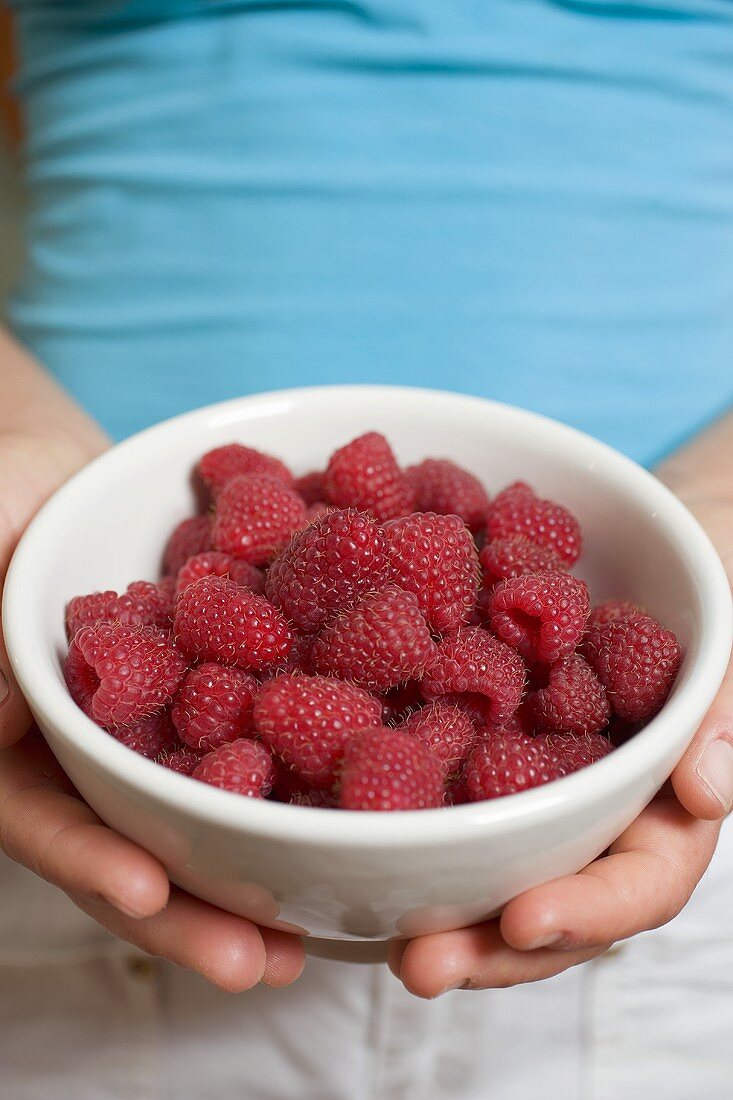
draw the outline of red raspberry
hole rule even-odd
[[[541,572],[508,579],[497,584],[490,598],[488,611],[490,627],[503,640],[517,650],[527,660],[551,663],[572,653],[582,637],[589,610],[589,598],[587,586],[583,581],[564,573]]]
[[[65,677],[70,692],[75,701],[87,715],[103,726],[112,727],[132,725],[160,710],[172,697],[186,670],[186,662],[167,633],[152,627],[132,627],[117,623],[100,623],[80,629],[71,642],[65,664]]]
[[[155,584],[138,580],[129,585],[126,592],[120,595],[113,591],[99,592],[72,598],[66,607],[66,629],[68,638],[72,639],[80,628],[102,622],[119,622],[128,626],[154,626],[162,629],[171,628],[172,602],[166,591]]]
[[[462,520],[456,515],[446,516],[428,512],[416,514],[391,521],[385,527],[392,552],[391,557],[394,579],[401,588],[414,593],[430,627],[436,633],[446,633],[454,630],[467,621],[476,602],[479,574],[478,555],[470,533]]]
[[[391,584],[380,592],[367,595],[352,609],[342,613],[328,623],[314,643],[312,657],[317,672],[353,682],[359,686],[382,693],[403,682],[420,676],[434,652],[434,643],[415,596]]]
[[[507,721],[519,706],[525,681],[525,669],[522,661],[516,652],[480,627],[463,627],[439,645],[425,672],[423,680],[423,691],[426,697],[469,693],[481,703],[485,720],[498,724]]]
[[[471,801],[477,801],[505,796],[538,786],[555,777],[549,756],[536,741],[528,737],[509,735],[498,732],[484,739],[473,749],[468,758],[465,770],[466,787]]]
[[[391,689],[382,696],[382,724],[386,726],[396,726],[403,722],[424,705],[425,701],[422,695],[420,680],[410,680]]]
[[[285,673],[296,673],[309,675],[313,672],[311,654],[313,642],[313,636],[305,636],[293,633],[293,645],[286,658],[278,663],[258,672],[257,676],[260,682],[267,682],[276,677]]]
[[[268,597],[300,631],[314,633],[337,611],[346,609],[367,592],[383,587],[390,577],[389,545],[383,528],[368,515],[352,510],[332,512],[313,523],[297,535],[271,565],[267,575],[266,590]]]
[[[262,689],[255,705],[255,725],[263,740],[299,775],[311,785],[319,788],[332,786],[346,744],[356,732],[371,726],[380,726],[382,702],[352,684],[324,677],[284,675],[268,682]]]
[[[139,754],[149,759],[155,759],[177,745],[177,736],[167,709],[142,719],[133,725],[110,730],[111,735],[118,741]]]
[[[633,722],[648,720],[661,708],[677,675],[681,659],[681,649],[673,632],[666,629],[649,616],[637,616],[633,618],[618,618],[592,630],[585,640],[584,649],[587,659],[606,689],[611,706],[618,717]]]
[[[323,501],[319,501],[307,507],[307,524],[311,524],[317,520],[335,511],[340,511],[333,506]]]
[[[550,763],[551,778],[561,778],[589,765],[600,759],[612,751],[613,746],[606,736],[596,733],[575,735],[571,733],[550,733],[537,736],[535,741]]]
[[[338,802],[342,808],[352,810],[389,811],[434,808],[443,805],[443,774],[441,765],[425,744],[401,730],[378,728],[367,732],[349,743],[344,756]]]
[[[613,620],[619,618],[629,619],[646,616],[646,611],[639,605],[629,600],[611,599],[591,610],[586,626],[588,632]]]
[[[448,780],[445,791],[445,801],[447,805],[459,805],[471,802],[465,776],[465,767],[458,775],[453,778]]]
[[[219,494],[212,532],[212,544],[214,548],[255,565],[268,563],[282,547],[288,543],[293,534],[304,526],[307,520],[305,504],[296,492],[283,485],[279,479],[264,475],[242,475],[231,480]]]
[[[241,475],[262,474],[277,478],[286,486],[293,487],[294,478],[291,472],[283,462],[275,457],[237,443],[231,443],[214,449],[206,453],[198,463],[198,472],[202,480],[209,490],[212,499],[216,499],[221,491],[233,478]]]
[[[238,585],[229,578],[206,576],[188,585],[177,598],[174,619],[174,634],[183,651],[190,656],[249,669],[264,669],[271,665],[276,666],[286,660],[294,643],[293,635],[280,611],[263,597]]]
[[[370,432],[354,440],[334,453],[329,461],[326,473],[326,484],[329,502],[343,508],[355,508],[370,512],[378,519],[382,521],[407,514],[415,510],[415,497],[386,439],[378,433]]]
[[[172,620],[173,608],[176,594],[175,587],[175,578],[171,575],[165,575],[155,584],[162,595],[170,604],[170,617]]]
[[[261,570],[247,562],[239,560],[220,551],[211,550],[190,557],[179,571],[176,580],[176,596],[188,585],[204,576],[227,576],[237,584],[260,594],[264,594],[265,578]]]
[[[427,459],[421,463],[407,468],[405,474],[416,496],[418,510],[445,515],[458,515],[473,532],[478,531],[484,523],[490,502],[488,495],[481,482],[470,472],[448,459]]]
[[[178,572],[188,559],[211,548],[211,535],[212,517],[208,515],[189,517],[177,525],[170,536],[165,548],[163,560],[163,570],[166,575],[177,576]]]
[[[193,772],[193,778],[228,791],[254,798],[264,798],[271,792],[275,777],[275,765],[269,750],[259,742],[248,739],[243,739],[225,743],[203,757]]]
[[[303,499],[307,505],[311,506],[323,502],[327,500],[326,482],[325,480],[326,476],[325,471],[313,471],[296,479],[294,487]]]
[[[523,483],[514,483],[496,497],[488,512],[487,529],[490,540],[499,539],[518,534],[523,535],[540,545],[546,546],[555,551],[571,566],[581,554],[582,538],[580,527],[574,516],[562,506],[554,502],[537,497],[531,489]]]
[[[547,732],[560,732],[572,734],[593,734],[604,728],[610,719],[611,709],[603,687],[591,668],[580,654],[574,653],[548,666],[546,685],[530,693],[525,702],[525,706],[532,717],[537,728]]]
[[[188,748],[176,748],[171,751],[163,751],[157,758],[156,762],[173,771],[190,777],[202,759],[201,755]]]
[[[188,672],[173,702],[172,719],[181,739],[186,745],[201,751],[210,751],[224,743],[233,741],[248,734],[252,730],[254,701],[260,686],[253,676],[243,670],[210,662],[205,662]]]
[[[541,545],[522,535],[513,535],[508,537],[494,540],[486,544],[481,551],[480,558],[484,587],[490,587],[502,580],[540,571],[562,572],[568,569],[568,563],[550,547]]]
[[[470,718],[458,707],[438,700],[426,706],[409,717],[399,728],[422,741],[433,753],[440,763],[444,776],[452,776],[459,771],[469,751],[477,740],[477,732]]]

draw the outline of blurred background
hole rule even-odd
[[[22,192],[18,167],[18,145],[20,133],[19,117],[11,92],[10,85],[13,63],[12,40],[8,13],[0,2],[0,316],[3,315],[7,291],[13,280],[21,259],[21,230],[23,213]]]

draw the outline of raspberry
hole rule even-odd
[[[586,626],[588,632],[618,618],[625,618],[629,619],[646,616],[646,611],[640,606],[629,600],[611,599],[591,610]]]
[[[325,477],[325,471],[312,471],[307,474],[302,476],[295,481],[294,487],[303,499],[305,503],[309,506],[321,503],[327,500],[327,495]]]
[[[352,510],[332,512],[318,520],[293,537],[291,542],[272,564],[267,574],[266,591],[269,598],[299,630],[309,633],[317,631],[336,611],[346,609],[359,599],[361,595],[384,586],[390,577],[389,545],[383,528],[368,515]]]
[[[466,787],[471,801],[490,799],[520,792],[540,785],[555,777],[552,770],[550,754],[543,752],[541,746],[531,738],[497,732],[481,741],[470,753],[465,768]]]
[[[662,707],[677,674],[681,659],[681,649],[673,632],[666,629],[649,616],[637,616],[633,618],[616,618],[592,630],[585,640],[584,649],[587,659],[606,689],[611,706],[618,717],[633,722],[648,720]]]
[[[591,764],[600,759],[612,751],[613,746],[607,737],[597,733],[575,735],[571,733],[548,733],[537,737],[535,741],[550,762],[551,779],[563,777]]]
[[[154,714],[140,720],[133,725],[111,729],[110,734],[118,741],[139,754],[149,759],[156,759],[160,754],[171,750],[177,743],[176,732],[172,724],[169,712],[165,710]]]
[[[490,540],[499,539],[518,534],[553,550],[565,560],[568,565],[572,565],[580,555],[582,544],[581,528],[574,516],[562,506],[554,502],[537,497],[529,487],[520,482],[510,486],[496,497],[488,512],[487,529]]]
[[[254,701],[260,685],[250,674],[240,669],[209,662],[205,662],[188,672],[173,702],[172,719],[180,738],[187,746],[203,751],[211,751],[223,743],[233,741],[248,734],[252,730]]]
[[[424,705],[425,701],[422,695],[420,680],[409,680],[385,693],[382,697],[382,724],[386,726],[395,726],[403,722]]]
[[[152,627],[132,627],[117,623],[99,623],[78,631],[71,643],[65,663],[65,677],[70,692],[75,701],[87,715],[103,726],[112,727],[132,725],[160,710],[172,697],[186,670],[185,660],[167,633]]]
[[[311,524],[317,520],[335,511],[340,511],[333,506],[323,501],[319,501],[307,507],[306,517],[307,519],[307,524]]]
[[[208,515],[190,517],[178,524],[170,536],[165,548],[163,560],[163,570],[165,574],[175,576],[188,559],[211,548],[211,534],[212,518]]]
[[[239,560],[219,551],[207,551],[190,557],[179,571],[176,580],[176,596],[189,584],[203,576],[211,575],[218,576],[227,576],[236,583],[260,594],[264,594],[265,578],[261,570],[247,562]]]
[[[231,443],[214,449],[206,453],[200,460],[197,467],[199,475],[209,491],[212,499],[216,499],[221,491],[233,478],[241,475],[264,474],[278,479],[287,486],[292,487],[294,483],[294,478],[291,472],[283,462],[275,457],[237,443]]]
[[[469,693],[481,705],[484,720],[497,724],[507,721],[519,705],[524,687],[525,673],[523,662],[516,652],[480,627],[463,627],[439,645],[425,672],[423,680],[423,691],[426,697]]]
[[[490,503],[488,495],[481,482],[471,473],[448,459],[427,459],[421,463],[407,468],[404,473],[416,496],[417,508],[422,511],[459,516],[472,531],[477,531],[484,524]]]
[[[561,732],[571,734],[593,734],[604,728],[610,719],[611,709],[603,687],[591,668],[580,654],[574,653],[548,666],[546,685],[530,693],[526,700],[525,705],[537,728],[547,732]]]
[[[155,584],[138,580],[129,585],[126,592],[120,595],[113,591],[99,592],[72,598],[66,607],[66,629],[68,638],[72,639],[80,628],[102,622],[119,622],[128,626],[153,626],[163,629],[170,628],[172,611],[172,601],[164,589]]]
[[[434,652],[434,644],[415,595],[391,585],[379,592],[366,595],[353,609],[343,612],[328,623],[314,643],[312,654],[315,670],[324,675],[331,675],[377,692],[383,692],[407,680],[419,677]]]
[[[305,636],[293,633],[293,644],[286,658],[258,673],[258,679],[262,682],[268,681],[279,675],[286,673],[294,673],[311,674],[313,670],[311,656],[313,641],[312,636]]]
[[[478,556],[470,533],[461,519],[454,515],[446,516],[425,512],[390,521],[385,528],[392,552],[391,557],[394,579],[403,590],[413,592],[431,629],[440,634],[455,630],[469,618],[477,597],[479,573]]]
[[[409,717],[399,728],[404,732],[416,737],[426,745],[439,761],[446,777],[456,774],[460,769],[469,751],[477,740],[477,732],[469,717],[458,707],[438,700],[426,706]]]
[[[344,756],[339,795],[340,807],[351,810],[388,811],[433,808],[443,804],[443,775],[441,765],[426,745],[409,734],[396,729],[378,728],[366,732],[349,743]]]
[[[541,572],[508,579],[497,584],[490,598],[488,612],[490,626],[499,637],[518,651],[527,660],[551,663],[573,652],[583,633],[589,610],[589,597],[586,583],[564,573]]]
[[[238,585],[229,578],[206,576],[188,585],[177,598],[174,619],[174,634],[183,651],[190,656],[249,669],[262,669],[286,661],[294,642],[293,635],[280,611],[263,597]]]
[[[175,589],[176,585],[174,576],[170,575],[165,575],[155,584],[162,595],[164,599],[168,601],[170,605],[170,617],[172,620],[173,607],[176,593]]]
[[[188,776],[190,776],[201,761],[201,755],[188,748],[178,748],[171,751],[164,751],[157,757],[156,762],[172,771]]]
[[[203,757],[192,774],[193,778],[228,791],[254,798],[264,798],[270,793],[275,779],[275,765],[269,750],[260,743],[249,739],[242,739],[223,744]]]
[[[268,563],[274,556],[306,522],[306,508],[299,495],[276,478],[264,474],[258,475],[253,474],[234,477],[218,495],[212,534],[212,544],[214,548],[255,565]]]
[[[448,780],[445,791],[445,801],[447,805],[458,805],[465,804],[471,801],[469,794],[465,776],[465,768],[458,775],[453,778]]]
[[[369,512],[382,521],[407,514],[415,510],[415,497],[386,439],[378,433],[370,432],[354,440],[334,453],[328,464],[325,480],[329,502],[343,508],[352,507]]]
[[[380,726],[382,702],[352,684],[320,676],[283,675],[269,682],[262,688],[255,706],[255,725],[262,739],[300,776],[314,787],[330,787],[336,778],[336,770],[346,745],[356,732],[371,726]]]
[[[541,571],[562,572],[568,568],[567,562],[550,547],[541,545],[522,535],[513,535],[508,537],[494,540],[485,545],[480,554],[480,563],[483,573],[483,582],[485,587],[492,586],[501,580]]]

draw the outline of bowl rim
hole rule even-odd
[[[160,422],[113,446],[64,483],[39,510],[17,544],[6,576],[2,612],[4,636],[13,673],[37,718],[54,730],[54,735],[96,770],[166,806],[170,811],[230,830],[285,841],[341,848],[440,846],[486,833],[496,834],[556,813],[559,807],[578,809],[598,800],[599,795],[621,791],[631,778],[659,764],[669,744],[671,730],[696,726],[714,698],[726,670],[733,638],[733,603],[729,584],[719,556],[699,523],[670,490],[636,462],[588,434],[544,415],[484,398],[439,390],[405,386],[345,384],[294,388],[248,395],[201,407]],[[641,732],[592,767],[532,790],[492,800],[435,809],[380,813],[305,807],[245,798],[177,774],[140,756],[117,742],[78,709],[57,675],[41,677],[44,664],[33,646],[26,608],[33,604],[33,576],[53,542],[45,532],[57,526],[68,502],[98,485],[111,473],[124,467],[130,454],[159,446],[166,436],[186,432],[194,439],[198,425],[239,425],[299,404],[376,397],[388,400],[450,404],[454,411],[499,416],[514,422],[518,430],[542,432],[567,449],[580,450],[591,463],[629,484],[629,489],[667,523],[696,565],[694,576],[706,622],[686,680]],[[690,740],[679,740],[679,756]]]

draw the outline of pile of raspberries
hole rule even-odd
[[[549,782],[598,761],[660,710],[678,671],[681,654],[675,635],[628,600],[612,600],[591,610],[587,585],[570,572],[583,547],[580,526],[570,511],[518,481],[491,498],[474,475],[447,459],[430,459],[402,470],[384,436],[371,431],[335,451],[324,470],[296,478],[281,460],[235,442],[204,454],[195,469],[208,501],[207,510],[178,523],[165,548],[162,580],[133,582],[123,594],[109,591],[74,597],[67,606],[66,682],[77,705],[122,744],[172,770],[241,795],[307,806],[380,811],[430,808],[504,796]]]

